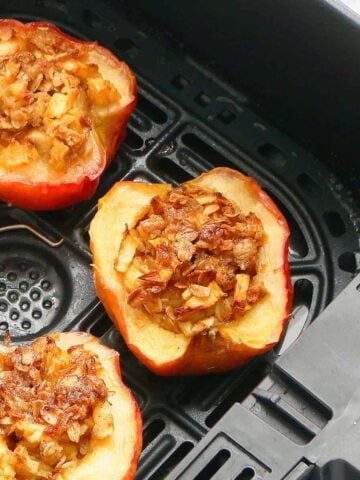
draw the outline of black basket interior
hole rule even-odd
[[[256,461],[251,462],[248,455],[220,433],[209,442],[197,472],[192,476],[178,465],[185,465],[187,456],[193,448],[236,403],[241,403],[250,410],[261,405],[260,416],[292,442],[306,445],[329,420],[329,413],[310,396],[302,395],[286,378],[276,377],[272,390],[256,389],[267,376],[275,358],[282,354],[331,301],[344,289],[359,269],[359,217],[352,191],[326,165],[256,114],[247,96],[231,87],[194,59],[176,51],[173,45],[143,31],[117,8],[116,2],[55,0],[14,0],[10,2],[0,1],[1,17],[14,17],[26,21],[41,19],[53,22],[72,35],[87,39],[96,39],[127,61],[137,75],[139,83],[139,99],[137,108],[130,121],[126,141],[103,177],[95,197],[74,207],[59,211],[35,214],[2,205],[0,209],[0,226],[20,223],[30,225],[52,241],[66,239],[59,247],[53,247],[24,229],[0,233],[0,330],[9,329],[14,341],[27,341],[53,330],[85,330],[101,337],[104,342],[120,351],[125,381],[133,390],[141,406],[144,422],[144,447],[137,476],[137,480],[187,479],[192,480],[265,478],[269,473],[267,467]],[[148,182],[180,183],[220,164],[236,168],[256,178],[282,209],[291,227],[290,260],[295,295],[292,317],[282,343],[272,352],[237,371],[198,378],[167,379],[154,376],[134,358],[114,329],[97,298],[93,284],[88,243],[88,227],[96,211],[97,200],[117,181],[127,179]],[[281,409],[270,399],[285,392],[293,410]],[[332,476],[314,470],[305,480],[352,478]],[[298,422],[293,419],[293,411],[301,412]],[[338,471],[333,465],[328,465],[326,472]],[[247,396],[255,391],[256,403]]]

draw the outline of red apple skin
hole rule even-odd
[[[283,233],[282,248],[282,273],[284,280],[284,313],[281,319],[282,333],[276,341],[267,343],[259,347],[254,348],[244,343],[235,343],[219,336],[215,340],[210,342],[206,336],[198,335],[191,340],[184,355],[176,360],[162,363],[144,354],[141,343],[129,337],[128,321],[124,312],[124,300],[120,298],[117,291],[109,286],[108,280],[103,274],[101,266],[101,247],[96,240],[98,226],[90,226],[90,247],[93,254],[94,276],[97,293],[108,314],[123,337],[129,348],[139,360],[145,364],[152,372],[162,376],[187,375],[197,375],[207,373],[227,371],[242,366],[253,358],[266,352],[276,345],[283,334],[291,312],[293,293],[288,258],[289,227],[283,215],[269,195],[261,189],[255,179],[246,176],[237,171],[223,167],[218,167],[204,174],[200,178],[206,175],[214,175],[234,177],[245,183],[246,187],[266,208],[273,216],[275,221],[281,228]],[[99,205],[100,214],[102,206],[106,204],[117,189],[125,186],[145,191],[152,186],[133,182],[119,182],[100,200]],[[159,349],[165,349],[159,334]]]
[[[95,192],[102,174],[114,158],[118,148],[125,138],[127,122],[137,103],[137,82],[129,67],[115,56],[111,51],[99,45],[95,42],[89,42],[81,40],[66,34],[54,25],[46,22],[33,22],[25,24],[19,21],[11,19],[0,19],[0,27],[9,27],[15,30],[27,30],[35,32],[39,29],[47,29],[49,33],[63,38],[74,43],[85,45],[90,49],[96,51],[103,56],[104,60],[116,65],[125,73],[132,97],[132,101],[127,104],[115,115],[107,120],[103,133],[104,138],[101,142],[97,135],[95,139],[96,147],[94,156],[98,157],[95,168],[87,171],[85,165],[83,176],[77,182],[61,181],[47,183],[43,182],[8,181],[4,175],[0,180],[0,199],[12,205],[30,210],[51,210],[65,208],[91,198]]]

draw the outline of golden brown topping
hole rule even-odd
[[[19,480],[57,479],[56,474],[89,452],[92,439],[105,438],[113,433],[113,418],[108,399],[109,394],[105,383],[99,375],[102,369],[97,355],[81,346],[74,347],[65,351],[59,348],[51,337],[41,337],[28,346],[11,347],[3,346],[0,355],[0,456],[2,441],[6,441],[8,458],[4,457],[4,462],[12,462],[16,458],[13,466],[14,474],[8,478]],[[0,473],[4,465],[0,458]]]
[[[219,193],[185,184],[173,190],[163,199],[154,197],[149,210],[133,229],[127,229],[122,240],[115,266],[118,271],[125,275],[125,285],[129,292],[128,302],[133,308],[143,309],[165,328],[189,336],[206,332],[213,335],[219,325],[243,315],[266,294],[264,287],[256,278],[259,253],[265,235],[261,221],[254,213],[244,214],[231,202]]]
[[[95,122],[97,114],[100,110],[113,105],[121,98],[113,83],[103,77],[97,66],[90,62],[88,45],[75,44],[62,37],[38,29],[34,32],[30,30],[15,31],[1,27],[0,32],[0,168],[9,169],[19,168],[34,161],[41,161],[53,168],[55,172],[66,172],[71,163],[76,161],[85,151],[91,125]]]

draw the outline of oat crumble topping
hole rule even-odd
[[[256,304],[267,292],[257,276],[259,252],[265,238],[262,222],[254,213],[243,215],[237,206],[220,194],[204,188],[184,184],[168,193],[164,199],[154,197],[148,212],[133,228],[127,230],[121,243],[115,267],[124,277],[124,283],[128,293],[128,304],[135,308],[144,310],[163,327],[174,332],[180,332],[189,337],[202,333],[216,334],[218,326],[244,314]]]

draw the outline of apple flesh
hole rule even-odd
[[[130,349],[149,369],[160,375],[202,374],[229,370],[243,365],[252,358],[269,350],[278,342],[288,321],[292,303],[292,289],[288,261],[288,249],[289,229],[285,218],[271,199],[260,187],[255,180],[231,169],[221,167],[212,170],[187,183],[219,192],[238,207],[243,214],[254,213],[262,222],[266,238],[259,252],[258,277],[264,284],[267,294],[252,308],[242,316],[220,326],[215,340],[206,335],[197,335],[192,338],[166,330],[159,325],[143,310],[132,308],[127,301],[128,293],[124,286],[123,275],[115,270],[114,266],[121,240],[126,228],[133,228],[146,213],[152,198],[156,196],[164,197],[172,187],[168,184],[147,184],[131,182],[119,182],[99,201],[98,212],[92,222],[90,230],[90,244],[93,255],[94,274],[97,292],[110,317],[120,331]]]

